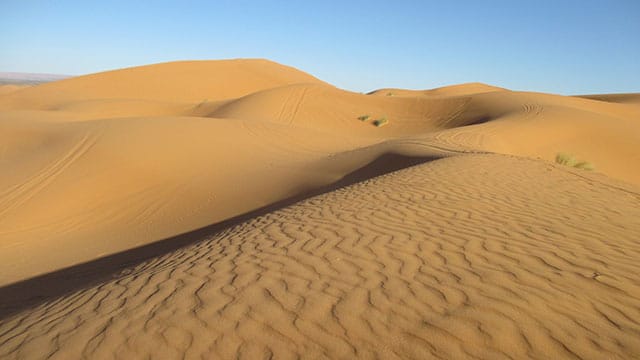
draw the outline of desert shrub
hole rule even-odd
[[[386,117],[384,117],[373,121],[373,125],[377,126],[375,127],[380,127],[388,124],[388,121]]]
[[[362,115],[357,118],[361,121],[365,121],[369,120],[370,116],[368,115]]]
[[[583,161],[581,162],[579,162],[573,166],[573,167],[585,170],[591,171],[595,169],[595,166],[591,163]]]
[[[573,156],[569,154],[565,153],[558,153],[555,158],[555,162],[559,164],[576,168],[591,171],[595,169],[595,166],[591,163],[584,161],[579,161]]]
[[[555,158],[555,162],[559,164],[573,167],[577,162],[577,160],[572,155],[564,153],[558,153]]]

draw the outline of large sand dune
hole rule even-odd
[[[301,71],[264,60],[230,60],[167,63],[101,73],[0,93],[0,287],[0,356],[10,358],[160,358],[296,357],[363,358],[524,358],[632,358],[640,353],[640,284],[634,276],[640,269],[640,153],[640,110],[634,94],[573,97],[515,91],[474,83],[429,90],[382,89],[367,95],[340,90]],[[596,164],[593,172],[552,163],[560,151]],[[420,163],[424,164],[381,177],[376,176]],[[319,192],[326,194],[283,208]]]
[[[633,187],[609,181],[602,176],[574,171],[543,162],[496,155],[469,155],[440,160],[370,180],[270,213],[206,238],[199,243],[142,264],[104,283],[73,293],[6,320],[0,330],[0,353],[3,357],[34,358],[46,354],[50,359],[89,358],[201,358],[389,358],[630,358],[640,353],[640,284],[637,279],[640,253],[640,196]]]

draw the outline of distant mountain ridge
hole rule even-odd
[[[4,72],[0,72],[0,84],[24,84],[31,85],[55,81],[71,77],[70,75],[53,74],[35,73]]]

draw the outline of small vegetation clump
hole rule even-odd
[[[394,96],[394,93],[390,92],[389,92],[385,95],[388,96]]]
[[[591,163],[582,161],[583,162],[579,162],[573,166],[575,167],[573,168],[577,168],[585,170],[591,171],[595,170],[595,166]]]
[[[373,125],[375,125],[377,127],[381,127],[388,124],[388,121],[386,117],[383,117],[379,119],[373,121]]]
[[[555,162],[559,164],[572,167],[591,171],[595,169],[594,165],[588,162],[584,161],[579,161],[573,156],[569,154],[563,153],[558,153],[555,158]]]
[[[577,160],[572,155],[564,153],[558,153],[555,158],[555,162],[559,164],[573,167],[577,162]]]
[[[388,124],[388,122],[387,118],[383,116],[383,117],[373,120],[372,124],[377,127],[380,127]],[[358,120],[365,122],[371,119],[371,116],[367,114],[366,114],[358,117]]]

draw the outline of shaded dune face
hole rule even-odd
[[[0,92],[0,358],[289,358],[301,356],[333,358],[635,358],[640,351],[638,268],[640,245],[640,167],[640,111],[636,94],[593,95],[577,97],[513,91],[475,82],[428,90],[381,89],[365,95],[339,89],[301,71],[266,60],[176,61],[113,71]],[[553,163],[557,153],[567,153],[596,167],[592,172]]]
[[[586,175],[543,162],[496,155],[469,155],[440,160],[368,180],[271,213],[207,237],[193,245],[139,265],[107,282],[67,295],[0,322],[0,354],[5,358],[34,358],[45,352],[50,359],[89,358],[266,358],[326,357],[331,358],[630,358],[639,353],[640,286],[634,276],[638,269],[640,222],[639,196],[623,184],[612,185],[593,173]],[[597,200],[600,196],[608,199],[605,205]]]

